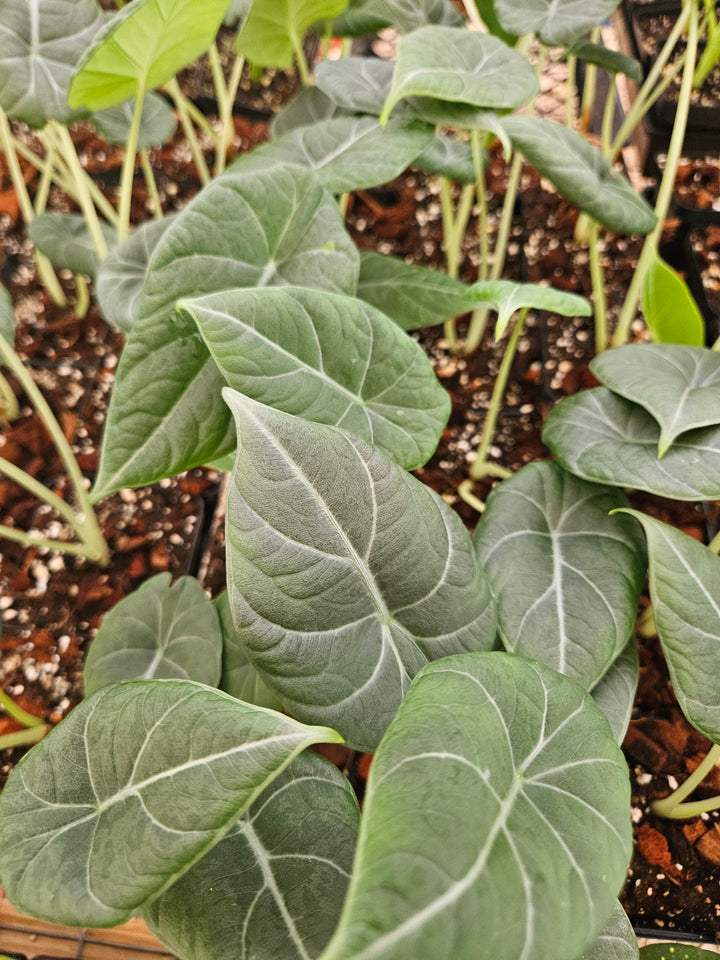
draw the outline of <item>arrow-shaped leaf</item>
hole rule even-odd
[[[467,288],[466,297],[469,309],[479,306],[489,306],[498,313],[495,331],[496,340],[500,338],[505,331],[514,313],[522,308],[532,308],[555,313],[565,316],[588,316],[592,314],[592,307],[584,297],[550,287],[504,280],[488,280],[476,282]]]

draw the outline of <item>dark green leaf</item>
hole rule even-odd
[[[272,138],[279,138],[297,129],[328,119],[341,113],[335,102],[331,99],[316,85],[303,88],[274,118],[271,125]]]
[[[347,11],[335,20],[333,31],[335,36],[368,36],[388,26],[393,26],[402,33],[408,33],[428,24],[433,23],[462,27],[463,23],[461,15],[449,0],[351,0]]]
[[[640,960],[718,960],[716,951],[705,950],[688,944],[666,942],[668,943],[646,945],[640,949]]]
[[[69,269],[75,274],[82,274],[94,279],[100,265],[100,261],[92,238],[85,219],[79,214],[57,213],[41,213],[27,227],[28,234],[36,246],[51,262],[57,269]],[[101,230],[108,247],[111,251],[116,242],[115,230],[101,221]]]
[[[164,98],[149,92],[145,97],[137,143],[138,149],[145,149],[149,147],[166,143],[175,134],[177,122],[173,113]],[[92,116],[92,122],[98,131],[108,142],[124,145],[127,141],[136,99],[132,98],[120,104],[98,112]]]
[[[545,46],[566,46],[579,38],[593,27],[602,23],[618,5],[619,0],[495,0],[495,10],[502,25],[506,30],[519,35],[535,32]]]
[[[229,602],[228,591],[224,590],[216,600],[215,605],[220,621],[223,637],[223,661],[220,688],[240,700],[245,702],[275,710],[282,711],[282,704],[278,697],[267,688],[254,667],[237,635],[233,622]]]
[[[617,742],[622,745],[630,721],[639,677],[639,657],[636,637],[633,631],[624,649],[602,678],[590,691],[594,700],[607,718]]]
[[[593,43],[587,40],[578,40],[569,47],[566,53],[567,56],[574,56],[589,64],[593,64],[614,74],[622,73],[640,85],[643,81],[644,77],[641,64],[633,58],[627,56],[619,51],[610,49],[601,44]]]
[[[417,169],[468,184],[475,182],[475,171],[470,144],[448,135],[436,135],[429,146],[415,161],[413,165]]]

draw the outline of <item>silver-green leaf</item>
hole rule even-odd
[[[609,511],[628,504],[621,491],[588,483],[564,472],[555,462],[532,463],[498,486],[488,498],[487,507],[472,538],[481,563],[489,578],[498,609],[499,632],[506,649],[537,659],[576,680],[588,691],[595,686],[624,648],[634,624],[638,600],[646,573],[645,550],[634,524],[623,518],[608,516]]]
[[[468,309],[483,305],[491,306],[498,314],[495,331],[496,340],[500,338],[505,331],[514,313],[523,308],[532,308],[555,313],[565,316],[591,316],[592,308],[588,300],[581,296],[554,288],[528,283],[519,283],[507,280],[486,280],[476,282],[467,288],[466,297]]]
[[[173,221],[154,249],[138,308],[139,315],[126,343],[109,409],[100,466],[93,496],[96,500],[122,487],[142,485],[217,458],[231,450],[235,440],[228,413],[220,395],[223,380],[193,323],[173,322],[175,303],[181,298],[235,288],[295,284],[354,295],[359,269],[359,254],[344,228],[335,200],[321,188],[312,172],[293,166],[277,165],[266,171],[234,169],[213,180]]]
[[[5,286],[0,283],[0,334],[12,348],[15,340],[15,334],[16,320],[11,295]]]
[[[546,46],[564,46],[570,44],[591,29],[604,21],[618,5],[619,0],[495,0],[495,9],[497,16],[505,30],[518,35],[534,32]]]
[[[657,455],[660,439],[660,429],[654,418],[638,405],[620,397],[603,386],[563,399],[551,412],[544,426],[542,438],[564,468],[584,479],[613,486],[638,489],[675,499],[691,501],[720,498],[720,427],[714,426],[690,431],[675,441],[661,461]]]
[[[222,635],[217,611],[197,580],[192,577],[181,577],[172,587],[170,573],[161,573],[147,581],[121,601],[106,614],[88,653],[83,671],[85,692],[89,696],[108,683],[129,679],[156,679],[171,678],[192,680],[216,687],[221,679]]]
[[[574,960],[595,942],[612,911],[632,851],[627,766],[602,714],[580,686],[543,665],[514,654],[495,652],[451,657],[428,665],[417,677],[376,754],[369,776],[353,877],[339,926],[321,960],[476,960],[477,956],[547,960]]]
[[[338,426],[362,437],[408,470],[424,464],[434,453],[450,413],[450,400],[438,381],[423,349],[386,316],[357,298],[300,287],[232,290],[178,303],[178,307],[195,321],[214,361],[229,386],[258,401],[315,422]]]
[[[336,732],[320,727],[308,727],[275,712],[244,704],[221,692],[193,682],[177,680],[126,681],[105,687],[81,704],[18,764],[0,797],[0,877],[9,900],[19,910],[62,925],[107,926],[118,925],[169,887],[224,836],[266,787],[307,745],[338,740]]]
[[[139,149],[145,149],[149,147],[166,143],[174,134],[178,123],[166,100],[155,93],[148,93],[144,99],[137,145]],[[98,112],[92,116],[92,122],[100,134],[110,143],[123,144],[127,142],[135,101],[133,97],[125,102]]]
[[[69,213],[42,213],[34,218],[28,226],[27,231],[34,244],[51,262],[57,269],[69,269],[75,274],[82,274],[94,279],[101,263],[85,219],[82,215]],[[101,221],[101,231],[110,250],[115,246],[116,240],[115,230]]]
[[[669,670],[674,692],[681,708],[692,725],[715,743],[720,743],[720,697],[716,683],[720,665],[720,559],[704,545],[673,527],[637,511],[626,511],[642,524],[648,542],[649,564],[649,584],[655,623]]]
[[[577,959],[580,960],[638,960],[639,952],[637,937],[633,928],[621,904],[617,902],[611,915],[596,942]],[[667,956],[665,960],[682,960],[673,952]]]
[[[222,674],[219,687],[224,691],[242,701],[282,712],[282,704],[279,698],[268,689],[250,660],[236,632],[230,608],[228,591],[224,590],[214,602],[220,621],[223,638],[223,651]]]
[[[615,393],[643,407],[661,426],[657,457],[662,457],[678,437],[689,430],[720,423],[720,354],[702,347],[677,344],[640,344],[622,346],[599,355],[591,362],[591,370],[602,383]]]
[[[237,960],[241,956],[261,960],[306,960],[319,954],[328,942],[339,917],[350,874],[359,824],[358,804],[348,781],[335,767],[314,753],[304,752],[272,782],[220,843],[143,912],[150,928],[174,954],[187,960]],[[197,897],[198,890],[212,890],[211,897]]]
[[[224,392],[238,426],[238,453],[228,496],[227,529],[228,585],[237,633],[256,667],[292,715],[337,723],[342,735],[357,749],[374,750],[416,673],[428,660],[467,650],[490,649],[495,637],[495,614],[487,583],[462,522],[441,498],[370,445],[345,431],[299,419],[259,404],[226,388]]]
[[[607,718],[617,742],[622,745],[631,717],[639,676],[639,659],[637,639],[633,630],[625,647],[618,657],[611,665],[606,673],[590,691],[594,700]]]

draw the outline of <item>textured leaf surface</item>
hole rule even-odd
[[[642,297],[642,306],[644,317],[654,341],[662,343],[673,343],[703,346],[705,342],[705,327],[703,318],[687,285],[680,275],[656,254],[651,261],[644,283]]]
[[[107,17],[94,0],[76,0],[70,5],[64,0],[0,0],[0,106],[11,118],[22,121],[35,128],[42,128],[48,120],[54,119],[66,125],[88,113],[87,109],[72,110],[67,101],[69,85],[80,58],[94,38]]]
[[[608,720],[616,740],[619,744],[623,742],[630,720],[639,677],[639,656],[636,636],[633,631],[624,649],[602,678],[591,690],[591,695]]]
[[[647,537],[649,558],[649,584],[655,623],[668,666],[675,694],[683,712],[693,726],[715,743],[720,742],[720,696],[717,683],[720,656],[720,559],[706,547],[691,537],[670,526],[636,511],[627,511],[641,523]]]
[[[317,65],[315,75],[317,87],[340,108],[357,113],[379,116],[391,87],[395,63],[372,56],[350,56],[336,61],[324,60]]]
[[[578,40],[568,49],[567,54],[577,57],[587,63],[593,64],[610,72],[624,74],[640,84],[643,82],[643,72],[641,64],[637,60],[622,53],[599,44],[593,43],[587,40]]]
[[[459,102],[486,109],[512,109],[522,106],[540,91],[535,73],[527,60],[495,37],[473,31],[463,31],[450,27],[426,26],[401,39],[397,49],[397,60],[391,89],[383,109],[382,120],[386,120],[397,102],[411,96],[431,97],[452,102]]]
[[[77,274],[82,274],[94,278],[100,265],[100,261],[84,217],[79,214],[57,213],[41,213],[27,227],[28,234],[36,246],[51,262],[58,269],[68,269]],[[101,222],[101,230],[110,251],[114,247],[116,240],[115,230]]]
[[[193,318],[228,386],[258,401],[312,421],[338,426],[366,439],[407,470],[423,465],[434,453],[450,413],[450,399],[438,381],[423,349],[386,316],[358,299],[300,287],[229,291],[179,303],[179,308]]]
[[[357,2],[351,1],[347,11],[334,22],[334,36],[364,36],[372,34],[387,26],[393,26],[402,33],[408,33],[428,24],[442,24],[450,26],[463,26],[463,19],[450,0],[361,0]]]
[[[720,427],[708,427],[688,432],[675,442],[661,460],[657,457],[660,435],[659,425],[643,408],[601,387],[565,399],[552,410],[543,429],[542,439],[565,469],[585,479],[614,486],[635,488],[680,500],[692,501],[720,498]]]
[[[11,295],[4,285],[0,284],[0,335],[13,347],[15,337],[16,316],[15,317]]]
[[[592,308],[589,302],[583,297],[553,288],[527,283],[518,283],[506,280],[487,280],[474,283],[467,288],[466,298],[470,307],[488,305],[498,312],[495,334],[497,340],[501,337],[508,325],[514,313],[523,308],[533,308],[559,314],[565,316],[588,316],[592,314]]]
[[[216,687],[220,681],[222,650],[222,634],[216,609],[194,577],[182,577],[171,587],[169,573],[162,573],[147,581],[117,604],[105,616],[89,651],[84,668],[85,694],[89,696],[108,683],[128,679],[158,679],[171,678],[192,680]]]
[[[380,254],[370,251],[362,251],[357,295],[383,312],[406,330],[439,324],[446,320],[466,313],[470,308],[467,302],[467,285],[441,271],[407,263],[399,258]]]
[[[600,151],[589,143],[580,135],[560,124],[535,117],[515,116],[500,118],[513,145],[541,175],[550,180],[560,193],[607,228],[616,232],[646,234],[654,228],[657,219],[648,204],[638,195],[628,181],[611,170]]]
[[[281,137],[292,131],[330,118],[339,114],[338,105],[315,84],[304,88],[275,116],[271,124],[271,134],[273,138]]]
[[[532,657],[575,679],[588,690],[595,686],[625,646],[634,623],[646,569],[644,544],[633,524],[623,518],[607,516],[610,510],[628,504],[620,491],[587,483],[564,472],[557,464],[547,461],[528,465],[495,488],[472,538],[497,603],[499,631],[506,649]]]
[[[502,26],[509,32],[521,35],[531,32],[535,32],[546,46],[568,45],[595,26],[602,23],[618,5],[619,0],[495,0],[495,9]]]
[[[7,896],[18,910],[61,924],[83,926],[111,926],[124,921],[148,901],[161,893],[221,839],[244,811],[295,756],[313,742],[338,740],[334,731],[302,725],[279,714],[248,705],[200,684],[177,680],[127,681],[105,687],[80,705],[18,764],[0,798],[0,873]]]
[[[236,39],[237,52],[258,66],[290,67],[296,50],[301,48],[305,33],[316,21],[339,15],[347,6],[349,0],[273,0],[273,3],[259,2],[253,3]]]
[[[468,184],[476,182],[471,148],[468,142],[460,141],[449,135],[436,135],[429,146],[415,161],[413,165],[417,169]]]
[[[261,960],[306,960],[319,954],[329,940],[337,922],[348,883],[359,825],[359,807],[347,779],[330,763],[306,751],[272,782],[222,841],[143,913],[151,929],[175,954],[188,960],[237,960],[241,956]],[[198,897],[198,891],[212,890],[212,897]]]
[[[169,214],[158,220],[150,220],[139,225],[124,242],[110,250],[108,257],[100,264],[95,282],[97,300],[106,319],[125,333],[129,331],[137,315],[139,302],[150,258],[160,239],[174,219],[175,214]]]
[[[68,100],[72,106],[100,110],[119,104],[140,92],[145,93],[168,82],[180,70],[203,54],[214,40],[229,0],[206,0],[200,5],[192,0],[135,0],[132,4],[120,9],[98,34],[90,46],[85,46],[69,91]]]
[[[650,413],[660,426],[658,456],[662,457],[677,437],[689,430],[720,423],[720,354],[706,348],[676,344],[645,344],[623,346],[597,356],[591,363],[591,370],[602,383],[615,393],[641,406]]]
[[[370,772],[353,876],[339,928],[321,960],[417,960],[476,960],[480,943],[483,956],[549,960],[573,960],[596,939],[607,920],[624,877],[631,850],[628,769],[601,712],[577,684],[538,663],[513,654],[496,652],[453,657],[428,665],[417,678],[377,752]]]
[[[215,179],[179,214],[156,245],[139,305],[139,315],[123,352],[109,410],[98,480],[93,495],[98,499],[121,487],[142,485],[219,457],[233,448],[234,440],[229,415],[219,393],[224,382],[193,324],[172,321],[175,303],[184,297],[242,287],[295,284],[354,295],[360,256],[344,229],[336,202],[320,187],[312,173],[296,167],[274,166],[271,170],[242,172],[240,166]]]
[[[337,721],[342,735],[360,750],[376,747],[416,672],[429,660],[470,649],[490,649],[495,638],[495,615],[487,583],[462,522],[442,499],[367,443],[343,431],[303,420],[260,405],[226,388],[224,393],[235,417],[238,431],[238,453],[229,493],[227,518],[228,584],[237,632],[257,668],[294,716]]]
[[[173,135],[177,127],[177,121],[166,100],[154,93],[145,95],[137,145],[139,150],[166,143]],[[92,122],[100,134],[110,143],[123,144],[127,142],[135,101],[132,97],[131,99],[93,115]]]
[[[638,960],[639,954],[637,937],[631,924],[621,905],[618,901],[610,917],[594,945],[580,956],[577,960]],[[673,952],[664,960],[681,960]]]
[[[713,951],[703,949],[685,944],[668,943],[646,945],[640,949],[640,960],[715,960],[717,954]]]
[[[223,651],[222,674],[219,688],[242,701],[282,712],[282,704],[278,697],[268,689],[250,660],[242,644],[237,636],[230,608],[228,591],[224,590],[214,602],[220,621],[223,637]]]

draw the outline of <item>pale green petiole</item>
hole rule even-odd
[[[690,802],[683,802],[696,788],[720,760],[720,746],[716,744],[712,747],[703,761],[688,777],[682,785],[666,798],[654,801],[651,806],[652,812],[659,816],[674,819],[682,819],[694,817],[713,810],[720,808],[720,796],[711,797],[705,800]]]

